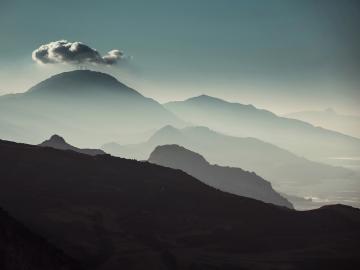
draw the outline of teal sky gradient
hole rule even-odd
[[[185,98],[203,93],[244,103],[250,103],[282,113],[306,109],[323,109],[330,106],[341,111],[359,114],[360,88],[360,2],[347,0],[298,1],[292,0],[231,0],[213,1],[209,0],[157,1],[63,1],[38,0],[34,1],[0,0],[0,94],[23,91],[40,80],[70,67],[58,66],[38,67],[31,59],[31,52],[42,44],[61,39],[72,41],[81,41],[104,53],[112,49],[120,49],[134,58],[116,68],[102,68],[141,92],[160,101]]]

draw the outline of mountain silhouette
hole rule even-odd
[[[6,212],[0,208],[0,269],[5,270],[27,269],[32,270],[78,270],[83,269],[76,262],[61,251],[49,243],[42,237],[34,233],[12,217]]]
[[[215,130],[235,136],[246,137],[254,137],[281,147],[301,156],[314,160],[324,162],[331,162],[328,157],[347,156],[357,156],[360,151],[360,139],[322,128],[317,127],[302,121],[278,116],[269,111],[256,108],[252,105],[245,105],[238,103],[233,103],[222,100],[218,98],[203,95],[197,97],[191,98],[184,101],[170,102],[163,105],[183,120],[190,122],[194,125],[199,125],[206,126]]]
[[[356,174],[352,171],[344,168],[332,166],[308,160],[276,146],[253,138],[245,138],[229,136],[219,133],[205,127],[187,127],[180,130],[170,126],[166,126],[156,132],[144,143],[128,145],[121,145],[114,143],[106,144],[101,148],[105,151],[113,155],[141,160],[147,159],[155,147],[159,145],[170,144],[177,144],[202,155],[211,163],[226,166],[237,167],[247,171],[251,171],[271,182],[276,190],[286,193],[302,196],[307,196],[308,187],[311,187],[312,191],[325,191],[327,187],[327,183],[331,178],[332,183],[337,181],[342,184],[342,188],[346,187],[344,179],[351,179],[351,181],[357,181]]]
[[[328,108],[321,111],[303,111],[291,113],[284,115],[286,117],[300,120],[305,121],[314,125],[338,131],[355,137],[360,138],[360,117],[352,115],[346,115],[338,113],[332,108]]]
[[[104,73],[87,70],[76,70],[55,75],[30,88],[26,93],[0,96],[0,138],[35,144],[44,138],[52,136],[50,132],[62,135],[81,147],[96,147],[106,142],[120,137],[124,139],[130,138],[136,133],[140,133],[169,124],[181,126],[183,122],[153,99],[145,97],[138,92],[123,84],[113,77]]]
[[[28,95],[58,95],[56,96],[65,95],[74,95],[83,94],[87,95],[100,92],[103,94],[113,93],[131,96],[141,96],[141,94],[123,84],[113,77],[105,73],[88,70],[74,70],[76,71],[65,72],[52,76],[51,78],[41,82],[29,89],[25,94]]]
[[[338,205],[307,211],[297,211],[220,191],[205,184],[184,172],[149,163],[123,159],[105,155],[91,156],[74,152],[4,141],[0,141],[0,162],[2,166],[0,181],[0,205],[18,220],[80,262],[87,269],[107,270],[124,269],[226,269],[355,269],[359,268],[360,209]]]
[[[269,182],[258,176],[254,173],[247,172],[239,168],[218,166],[219,165],[212,165],[206,161],[204,157],[183,147],[176,145],[165,145],[161,146],[157,146],[151,154],[148,160],[149,162],[168,167],[182,170],[209,185],[221,190],[238,195],[252,198],[266,202],[290,208],[293,208],[292,204],[274,190]]]
[[[39,144],[39,146],[46,147],[50,147],[63,150],[70,150],[81,153],[91,155],[97,155],[106,154],[103,150],[97,149],[83,149],[77,148],[67,143],[61,136],[57,135],[52,135],[49,139]]]

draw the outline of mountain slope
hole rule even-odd
[[[147,142],[139,144],[127,145],[122,146],[114,143],[104,145],[103,149],[108,153],[129,158],[146,159],[154,148],[159,145],[170,144],[177,144],[195,152],[199,153],[212,163],[216,163],[222,165],[238,167],[250,171],[254,171],[258,174],[274,183],[288,182],[290,181],[298,185],[313,184],[325,179],[351,177],[353,175],[352,171],[343,168],[331,166],[306,160],[276,146],[253,138],[245,138],[228,136],[211,130],[205,127],[189,127],[182,129],[177,129],[171,126],[167,126],[157,131]]]
[[[329,129],[335,130],[355,137],[360,138],[360,116],[344,115],[338,113],[334,110],[330,108],[327,109],[322,111],[302,111],[288,114],[284,115],[284,117],[296,119],[300,120],[305,121],[314,125],[323,127]]]
[[[164,105],[169,110],[183,119],[197,125],[204,125],[216,130],[236,136],[257,138],[274,144],[302,156],[315,160],[326,162],[331,162],[328,157],[349,156],[358,156],[360,152],[360,139],[349,136],[336,132],[313,126],[307,123],[298,120],[280,117],[268,111],[258,109],[251,105],[245,105],[237,103],[232,103],[216,98],[203,95],[183,101],[175,102],[170,102]]]
[[[243,170],[239,168],[229,167],[224,167],[216,165],[210,165],[202,156],[183,147],[176,145],[164,145],[162,146],[157,146],[151,154],[148,160],[149,162],[168,167],[182,170],[209,185],[224,191],[238,195],[243,196],[286,207],[293,208],[292,204],[275,191],[272,187],[270,183],[255,174]]]
[[[78,270],[83,269],[75,261],[53,246],[40,236],[35,234],[9,215],[8,213],[0,209],[0,269],[5,270],[18,270],[22,269],[33,270]]]
[[[56,149],[65,150],[70,150],[81,153],[91,155],[98,155],[105,154],[105,152],[99,149],[81,149],[73,146],[69,144],[61,137],[57,135],[53,135],[47,140],[46,140],[40,144],[39,145],[39,146],[46,147],[51,147]]]
[[[86,146],[96,147],[106,141],[121,137],[130,137],[135,133],[140,133],[155,128],[159,128],[166,124],[181,125],[183,122],[154,100],[143,96],[134,90],[121,83],[113,77],[103,73],[86,70],[77,70],[58,74],[41,82],[22,94],[0,96],[0,138],[32,143],[38,143],[45,137],[49,137],[53,134],[61,134],[81,147]],[[13,125],[24,132],[9,131],[9,125]]]
[[[3,166],[0,181],[0,203],[14,216],[26,225],[30,224],[33,230],[40,233],[67,253],[93,269],[228,269],[280,269],[285,267],[292,269],[352,269],[359,267],[360,210],[339,205],[326,207],[311,211],[300,212],[219,191],[180,171],[148,163],[122,159],[105,155],[91,156],[69,151],[0,141],[0,162]]]
[[[69,72],[64,72],[53,76],[49,79],[45,80],[30,88],[25,94],[29,96],[40,95],[38,96],[47,95],[73,95],[83,97],[82,95],[86,95],[93,94],[98,95],[100,90],[104,92],[101,94],[117,93],[126,96],[141,97],[141,94],[123,84],[110,75],[104,73],[87,70],[77,70]]]
[[[285,150],[268,143],[252,138],[248,138],[234,137],[215,132],[205,127],[190,127],[182,129],[177,129],[171,126],[167,126],[157,131],[144,143],[129,145],[121,145],[114,143],[104,145],[102,149],[108,153],[118,156],[143,160],[147,159],[155,147],[159,145],[170,144],[177,144],[202,155],[211,163],[225,166],[238,167],[248,171],[253,171],[258,175],[271,182],[275,189],[284,193],[296,195],[302,197],[317,197],[322,205],[329,203],[329,198],[335,202],[349,204],[357,207],[360,206],[360,201],[352,198],[360,194],[358,182],[359,176],[354,172],[348,169],[328,165],[308,160],[295,155]],[[343,190],[351,190],[355,194],[345,193],[339,193]],[[292,201],[295,207],[297,207],[296,203]]]

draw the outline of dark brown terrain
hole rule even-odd
[[[65,255],[62,251],[58,249],[49,243],[42,237],[36,234],[35,234],[9,215],[8,213],[0,209],[0,269],[19,270],[67,270],[77,270],[84,269],[74,260]]]
[[[72,257],[81,262],[86,269],[289,269],[357,269],[360,265],[360,209],[339,205],[328,206],[315,210],[301,212],[220,191],[205,184],[181,171],[144,162],[113,157],[109,155],[91,156],[70,151],[65,151],[4,141],[0,141],[0,205],[31,230],[40,235]]]

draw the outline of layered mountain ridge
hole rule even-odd
[[[328,108],[321,111],[303,111],[286,114],[284,116],[288,118],[291,118],[300,120],[305,121],[314,125],[338,131],[355,137],[360,138],[360,116],[352,115],[346,115],[338,113],[332,108]]]
[[[183,126],[183,121],[178,118],[153,99],[145,97],[136,91],[121,83],[113,77],[104,73],[87,70],[76,70],[55,75],[30,88],[27,92],[20,94],[0,96],[0,138],[12,140],[20,142],[37,143],[43,138],[49,137],[53,134],[61,134],[76,144],[82,147],[97,147],[105,142],[119,137],[130,138],[133,134],[143,132],[169,124]],[[14,124],[13,129],[6,128]]]
[[[254,138],[233,137],[216,132],[206,127],[196,126],[179,129],[172,126],[166,126],[156,131],[145,143],[125,145],[120,145],[115,143],[105,144],[102,148],[105,152],[119,156],[141,160],[147,159],[155,147],[159,145],[170,144],[177,144],[202,155],[210,162],[224,166],[228,166],[239,167],[248,171],[253,171],[273,183],[277,183],[290,180],[295,182],[304,184],[323,179],[334,177],[351,177],[353,172],[343,168],[331,166],[307,160],[279,147]]]
[[[148,163],[102,155],[93,156],[50,148],[0,141],[0,161],[3,167],[0,179],[0,203],[10,214],[71,256],[88,268],[99,270],[132,269],[176,269],[180,270],[195,269],[279,269],[283,268],[300,269],[352,269],[359,267],[360,210],[340,205],[324,207],[316,210],[300,212],[223,192],[210,187],[182,171]]]
[[[358,190],[358,176],[352,170],[311,161],[293,154],[288,151],[276,146],[254,138],[246,138],[229,136],[214,131],[206,127],[188,127],[180,129],[171,126],[167,126],[155,132],[147,141],[137,144],[122,145],[115,143],[111,143],[103,145],[102,149],[106,152],[116,156],[146,160],[157,145],[174,144],[182,146],[205,157],[210,163],[240,168],[244,170],[254,172],[261,177],[271,182],[273,186],[277,191],[302,197],[321,196],[325,191],[327,195],[336,196],[340,188],[344,190]],[[354,206],[358,205],[355,200]]]
[[[257,174],[245,171],[239,168],[218,166],[219,165],[212,165],[202,156],[181,146],[175,145],[163,145],[161,146],[157,146],[151,154],[148,160],[149,162],[168,167],[182,170],[209,185],[224,191],[238,195],[252,198],[266,202],[290,208],[293,208],[292,204],[274,190],[269,182],[256,175]]]
[[[206,126],[212,129],[236,136],[245,137],[253,137],[271,143],[288,150],[300,156],[323,162],[332,162],[327,157],[342,156],[357,156],[360,151],[360,139],[334,131],[314,126],[305,122],[298,120],[284,117],[280,117],[269,111],[256,108],[252,105],[246,105],[204,95],[181,101],[170,102],[163,105],[172,112],[184,120],[196,125]]]

